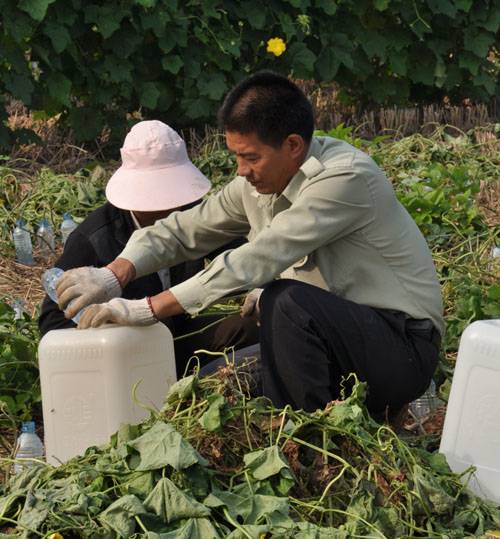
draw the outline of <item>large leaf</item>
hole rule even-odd
[[[278,446],[274,445],[273,446],[260,450],[248,453],[244,456],[244,462],[255,478],[259,480],[263,480],[280,473],[280,471],[284,468],[288,469],[288,463],[282,453]]]
[[[200,417],[199,422],[204,429],[211,432],[218,430],[222,427],[222,422],[221,411],[225,404],[225,399],[222,395],[218,394],[213,394],[208,397],[209,406],[205,413]]]
[[[149,532],[147,539],[221,539],[221,537],[208,519],[202,518],[190,519],[181,527],[168,533],[162,533],[158,534]]]
[[[136,525],[135,516],[146,513],[145,508],[137,497],[133,495],[127,495],[120,498],[113,503],[104,511],[99,515],[98,519],[102,524],[116,532],[119,537],[128,538],[134,533]]]
[[[34,20],[41,21],[44,19],[48,6],[56,0],[19,0],[18,7],[29,14]]]
[[[149,495],[144,502],[144,506],[168,523],[185,518],[197,518],[210,516],[210,510],[205,506],[186,494],[167,478],[162,478],[157,484],[154,489]]]
[[[198,463],[203,464],[207,463],[192,446],[184,440],[171,424],[160,423],[156,423],[150,430],[138,438],[128,443],[132,447],[140,453],[140,463],[136,470],[150,470],[159,469],[169,465],[178,470],[183,469]]]

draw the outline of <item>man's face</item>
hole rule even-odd
[[[302,163],[305,153],[303,139],[298,135],[290,135],[278,149],[261,142],[256,133],[242,134],[238,132],[226,131],[225,133],[227,148],[236,155],[238,168],[237,174],[244,177],[260,194],[280,194],[285,188]]]
[[[149,212],[145,212],[135,211],[133,212],[135,216],[141,227],[145,227],[153,225],[156,221],[167,217],[171,213],[176,209],[172,209],[170,210],[157,211]]]

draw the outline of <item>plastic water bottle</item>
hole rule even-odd
[[[24,219],[18,219],[16,222],[16,226],[13,232],[13,240],[15,247],[17,259],[19,263],[27,265],[34,265],[32,245],[30,234],[25,228],[26,223]]]
[[[14,312],[14,320],[19,320],[23,318],[23,315],[25,311],[26,304],[24,300],[16,298],[12,303],[11,306]]]
[[[76,222],[74,221],[69,213],[63,213],[63,220],[60,228],[62,243],[64,246],[68,237],[78,226]]]
[[[493,247],[491,254],[491,258],[500,258],[500,245],[497,245]]]
[[[39,222],[39,226],[37,231],[38,245],[42,257],[48,257],[55,249],[55,241],[54,232],[48,220],[44,218]]]
[[[17,445],[15,454],[15,458],[32,459],[43,459],[44,455],[44,447],[42,442],[35,431],[35,423],[32,421],[22,422],[21,433],[17,441]],[[26,467],[33,465],[34,461],[19,461],[14,464],[13,470],[16,474],[22,471]]]
[[[432,379],[431,382],[427,390],[422,396],[410,403],[410,412],[414,415],[416,419],[420,421],[424,419],[430,415],[439,405],[439,399],[437,396],[435,383]]]
[[[58,299],[56,289],[56,284],[58,280],[64,272],[61,268],[54,267],[45,271],[42,276],[42,283],[43,287],[50,299],[56,303],[58,303]],[[83,313],[84,309],[82,309],[71,319],[77,324],[80,318]],[[71,305],[71,301],[67,306]]]

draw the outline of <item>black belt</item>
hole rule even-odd
[[[438,348],[440,347],[441,339],[440,333],[435,327],[433,323],[430,319],[419,319],[407,318],[405,321],[405,328],[407,332],[413,335],[422,337],[430,341]]]

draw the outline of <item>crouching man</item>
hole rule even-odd
[[[260,72],[239,83],[226,97],[218,114],[228,147],[237,156],[237,177],[222,190],[191,209],[173,214],[149,227],[136,231],[118,257],[104,268],[85,268],[68,271],[58,283],[59,302],[68,317],[89,304],[81,320],[80,327],[96,327],[108,321],[124,324],[148,324],[184,312],[197,313],[223,296],[252,288],[264,287],[262,293],[252,292],[244,311],[259,313],[263,393],[279,408],[287,404],[311,411],[339,397],[341,378],[352,372],[368,384],[368,409],[375,414],[398,409],[424,392],[436,367],[443,325],[440,289],[430,252],[418,227],[398,200],[387,177],[368,155],[344,142],[330,137],[313,137],[313,108],[298,87],[286,78],[270,72]],[[111,297],[133,280],[188,259],[195,259],[241,235],[248,236],[248,243],[222,253],[198,274],[152,297],[134,301]]]

